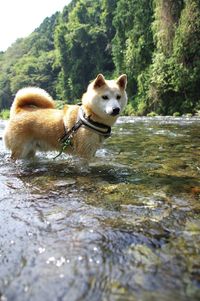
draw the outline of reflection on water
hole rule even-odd
[[[200,300],[200,168],[200,118],[121,118],[114,128],[112,138],[107,140],[102,149],[97,152],[97,158],[86,167],[79,160],[63,156],[55,161],[51,160],[56,154],[40,155],[34,162],[10,162],[8,154],[0,143],[0,300],[31,301],[66,301],[109,301],[137,301]],[[0,125],[0,137],[4,126],[3,121]]]

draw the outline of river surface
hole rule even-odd
[[[0,141],[0,301],[185,301],[200,301],[200,118],[173,118],[167,117],[145,118],[136,118],[122,117],[113,129],[113,136],[106,140],[102,148],[97,152],[96,159],[87,166],[75,158],[62,156],[53,161],[54,154],[39,154],[36,161],[18,161],[14,163],[9,160],[9,153],[4,149],[2,139]],[[6,124],[0,120],[0,137]]]

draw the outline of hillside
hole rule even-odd
[[[40,26],[28,37],[24,39],[19,39],[5,52],[0,54],[0,109],[9,108],[15,94],[19,88],[32,85],[46,89],[55,99],[60,99],[70,103],[81,97],[89,81],[99,73],[103,73],[109,78],[117,76],[122,73],[127,73],[128,77],[129,112],[134,112],[138,114],[146,114],[152,111],[165,115],[177,112],[184,113],[195,113],[200,107],[200,0],[194,0],[78,0],[72,0],[70,4],[64,8],[63,12],[54,14],[51,18],[46,18]]]

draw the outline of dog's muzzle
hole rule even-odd
[[[118,107],[115,108],[114,107],[110,115],[113,116],[117,116],[120,112],[120,108]]]

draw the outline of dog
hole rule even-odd
[[[56,109],[55,104],[52,98],[45,90],[35,87],[31,87],[23,88],[17,92],[10,111],[10,118],[4,132],[3,138],[5,145],[11,152],[11,157],[13,160],[22,159],[29,159],[35,156],[36,151],[57,151],[79,156],[88,160],[95,155],[96,151],[104,140],[111,135],[111,126],[114,124],[127,103],[127,96],[126,92],[127,78],[125,74],[121,75],[117,80],[107,80],[101,73],[88,85],[87,90],[83,95],[81,105],[65,105],[62,110]]]

